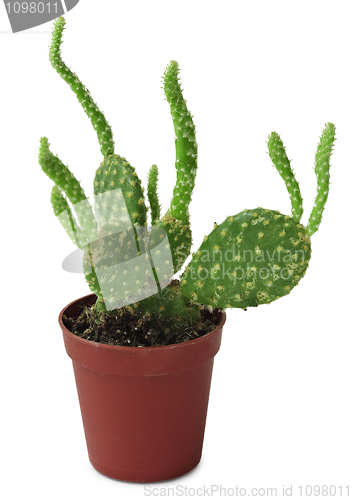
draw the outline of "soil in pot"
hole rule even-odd
[[[174,344],[196,339],[212,331],[219,323],[221,316],[216,309],[212,315],[207,309],[201,309],[201,320],[195,324],[191,322],[183,327],[181,331],[175,331],[173,318],[158,320],[149,315],[145,315],[143,311],[136,311],[131,308],[125,307],[117,310],[115,314],[99,312],[99,322],[94,305],[88,306],[82,305],[78,316],[69,318],[64,316],[63,318],[66,328],[79,337],[104,344],[137,347],[153,347]]]

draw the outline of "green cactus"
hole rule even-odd
[[[302,197],[281,140],[277,133],[272,133],[269,137],[268,144],[269,154],[275,166],[284,180],[291,199],[292,217],[271,210],[260,208],[244,211],[234,216],[228,217],[207,236],[199,249],[194,255],[181,278],[181,288],[184,294],[196,304],[204,304],[211,308],[229,308],[236,307],[245,308],[271,302],[290,293],[304,275],[309,263],[311,252],[310,236],[318,227],[327,198],[328,184],[329,161],[335,137],[335,126],[328,122],[325,127],[318,145],[315,170],[318,182],[318,196],[307,227],[300,223],[302,212]]]
[[[157,189],[158,179],[158,169],[156,165],[152,165],[149,172],[148,177],[148,188],[147,193],[150,206],[151,210],[151,222],[153,226],[159,220],[160,216],[161,209],[158,197]]]
[[[51,180],[53,180],[57,189],[53,191],[51,200],[55,215],[57,215],[65,230],[74,230],[74,238],[80,248],[87,242],[95,238],[97,229],[96,222],[92,209],[86,196],[79,182],[66,166],[64,165],[58,157],[52,154],[49,148],[49,143],[47,138],[43,137],[40,142],[39,157],[39,163],[42,169]],[[79,223],[81,227],[75,230],[74,226],[77,227],[68,204],[62,193],[63,192],[71,203],[75,206],[75,210]],[[65,214],[65,209],[70,219],[70,227],[59,214]],[[72,234],[69,235],[72,240]]]
[[[67,201],[60,190],[57,185],[54,185],[52,190],[51,197],[51,202],[53,209],[54,213],[59,219],[66,232],[69,236],[75,245],[80,248],[82,247],[82,241],[84,237],[82,233],[76,223],[70,207]]]
[[[299,186],[296,180],[289,161],[287,157],[286,152],[280,137],[277,133],[273,132],[269,137],[267,144],[268,145],[269,155],[272,161],[285,183],[290,196],[292,209],[292,218],[299,222],[301,219],[303,212],[303,208],[302,204],[303,202]]]
[[[288,294],[304,275],[307,268],[311,252],[310,240],[305,231],[304,226],[288,216],[266,209],[259,208],[251,210],[246,210],[234,216],[228,217],[209,234],[186,269],[181,279],[183,293],[195,302],[222,309],[234,307],[244,308],[270,302]]]
[[[187,108],[179,80],[179,68],[176,60],[169,63],[163,77],[165,95],[169,104],[175,130],[176,170],[176,181],[170,206],[162,216],[157,190],[158,184],[158,168],[153,164],[148,174],[147,195],[151,211],[151,227],[147,222],[147,208],[141,181],[135,170],[125,158],[115,154],[111,130],[105,118],[78,77],[67,68],[60,54],[65,21],[60,17],[54,24],[50,53],[50,61],[56,70],[71,87],[96,130],[103,159],[95,174],[93,205],[89,202],[80,185],[68,168],[50,151],[48,139],[42,137],[39,153],[39,164],[54,183],[51,200],[54,213],[73,242],[84,251],[83,268],[88,285],[97,297],[95,307],[97,311],[112,313],[119,307],[159,319],[174,318],[175,328],[184,328],[185,324],[199,322],[201,308],[244,308],[267,304],[290,293],[307,271],[311,254],[310,236],[318,229],[328,195],[330,158],[335,138],[335,127],[328,122],[321,136],[315,159],[318,193],[307,227],[302,224],[302,197],[280,136],[274,132],[269,136],[267,144],[270,158],[284,181],[291,199],[292,211],[291,216],[260,207],[229,216],[208,235],[195,253],[178,281],[173,275],[181,270],[191,250],[192,238],[190,225],[189,208],[197,170],[197,146],[193,119]]]
[[[146,219],[146,208],[144,200],[143,189],[134,167],[131,166],[125,159],[117,155],[107,155],[104,159],[97,171],[94,180],[94,193],[96,196],[103,193],[110,193],[117,189],[121,190],[127,207],[129,218],[135,226],[143,226],[147,224]],[[99,206],[99,212],[103,217],[104,221],[121,216],[117,213],[115,214],[117,207],[112,202],[111,206]],[[114,200],[113,196],[109,197]]]
[[[156,314],[164,315],[166,309],[171,317],[199,318],[198,308],[189,309],[189,300],[176,294],[176,282],[167,286],[174,273],[180,270],[191,249],[191,234],[188,209],[194,184],[197,161],[197,149],[194,126],[183,97],[178,76],[179,71],[177,62],[173,61],[167,67],[164,76],[164,91],[171,110],[176,136],[176,164],[177,176],[171,208],[161,217],[157,191],[158,168],[153,164],[148,179],[148,198],[152,213],[152,228],[143,232],[142,228],[147,226],[147,211],[141,182],[135,170],[125,158],[115,154],[111,130],[104,116],[77,75],[70,70],[63,61],[61,55],[62,34],[65,27],[65,20],[61,16],[54,23],[49,56],[53,67],[73,90],[96,131],[104,158],[96,172],[94,183],[94,212],[80,184],[66,166],[50,152],[48,138],[42,138],[39,154],[39,162],[43,170],[55,183],[51,198],[52,206],[62,225],[74,243],[84,250],[83,268],[88,285],[98,298],[96,306],[100,310],[111,310],[111,304],[115,302],[129,304],[145,290],[152,290],[154,298],[149,301],[139,300],[141,309],[149,304],[152,309],[158,304]],[[170,259],[160,264],[157,254],[163,240],[170,253]],[[169,304],[170,296],[174,297],[172,308]],[[177,211],[171,216],[171,210]],[[139,258],[138,264],[133,260]]]
[[[49,58],[53,67],[57,72],[70,86],[84,110],[90,119],[93,126],[97,133],[101,151],[104,157],[114,153],[114,144],[111,129],[104,116],[93,100],[88,89],[82,84],[77,75],[70,70],[62,60],[61,53],[62,36],[65,28],[65,21],[64,17],[59,17],[54,24],[54,28],[52,32],[52,38],[50,47]]]
[[[188,209],[194,187],[197,168],[197,145],[195,137],[195,127],[191,116],[187,108],[178,79],[179,69],[177,61],[171,61],[165,71],[164,78],[164,88],[166,97],[170,107],[176,136],[175,140],[176,154],[176,164],[177,180],[170,206],[171,215],[176,219],[185,221],[188,225]]]
[[[324,130],[320,138],[315,158],[315,171],[317,178],[318,188],[315,203],[311,213],[307,227],[307,231],[310,236],[316,232],[321,222],[323,212],[328,196],[329,191],[330,169],[330,158],[333,148],[335,137],[335,127],[333,124],[329,123]]]

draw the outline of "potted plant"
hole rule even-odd
[[[48,139],[41,138],[39,162],[43,170],[54,182],[51,197],[53,210],[65,230],[84,255],[82,266],[92,294],[71,303],[62,310],[59,317],[67,353],[72,359],[90,460],[97,470],[114,478],[133,481],[154,481],[176,477],[192,469],[200,461],[214,356],[219,349],[226,308],[247,308],[269,303],[290,293],[306,272],[311,255],[311,236],[318,229],[329,191],[329,161],[335,138],[335,126],[329,122],[322,132],[315,159],[315,171],[318,183],[317,197],[307,227],[300,223],[303,210],[301,193],[279,135],[272,132],[267,141],[270,158],[285,182],[291,199],[292,215],[259,207],[228,217],[207,236],[177,280],[172,277],[182,269],[191,250],[192,241],[188,208],[195,182],[197,167],[197,147],[194,124],[180,88],[178,62],[171,61],[165,71],[163,82],[175,129],[176,165],[177,179],[169,209],[162,216],[157,192],[158,170],[154,164],[149,171],[147,196],[151,212],[151,225],[147,226],[147,208],[139,176],[127,160],[115,153],[111,129],[86,87],[62,60],[60,52],[65,21],[61,16],[54,24],[49,57],[54,68],[71,87],[96,130],[103,159],[95,174],[93,206],[72,173],[50,150]]]

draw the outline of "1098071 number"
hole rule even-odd
[[[58,9],[57,2],[53,3],[54,4],[42,2],[35,3],[37,2],[16,2],[12,5],[9,3],[5,4],[9,14],[13,13],[17,14],[22,13],[37,13],[41,14],[45,12],[50,13],[52,12],[58,14]]]

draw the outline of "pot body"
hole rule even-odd
[[[71,317],[77,315],[80,305],[92,305],[97,297],[93,294],[73,302],[64,308],[59,317],[67,353],[72,359],[89,457],[94,468],[105,475],[117,479],[138,482],[159,481],[179,476],[189,471],[197,465],[201,457],[213,364],[214,357],[220,347],[222,328],[225,321],[225,313],[221,313],[221,321],[215,330],[197,339],[169,346],[138,348],[105,345],[83,339],[71,333],[63,323],[62,316]]]

